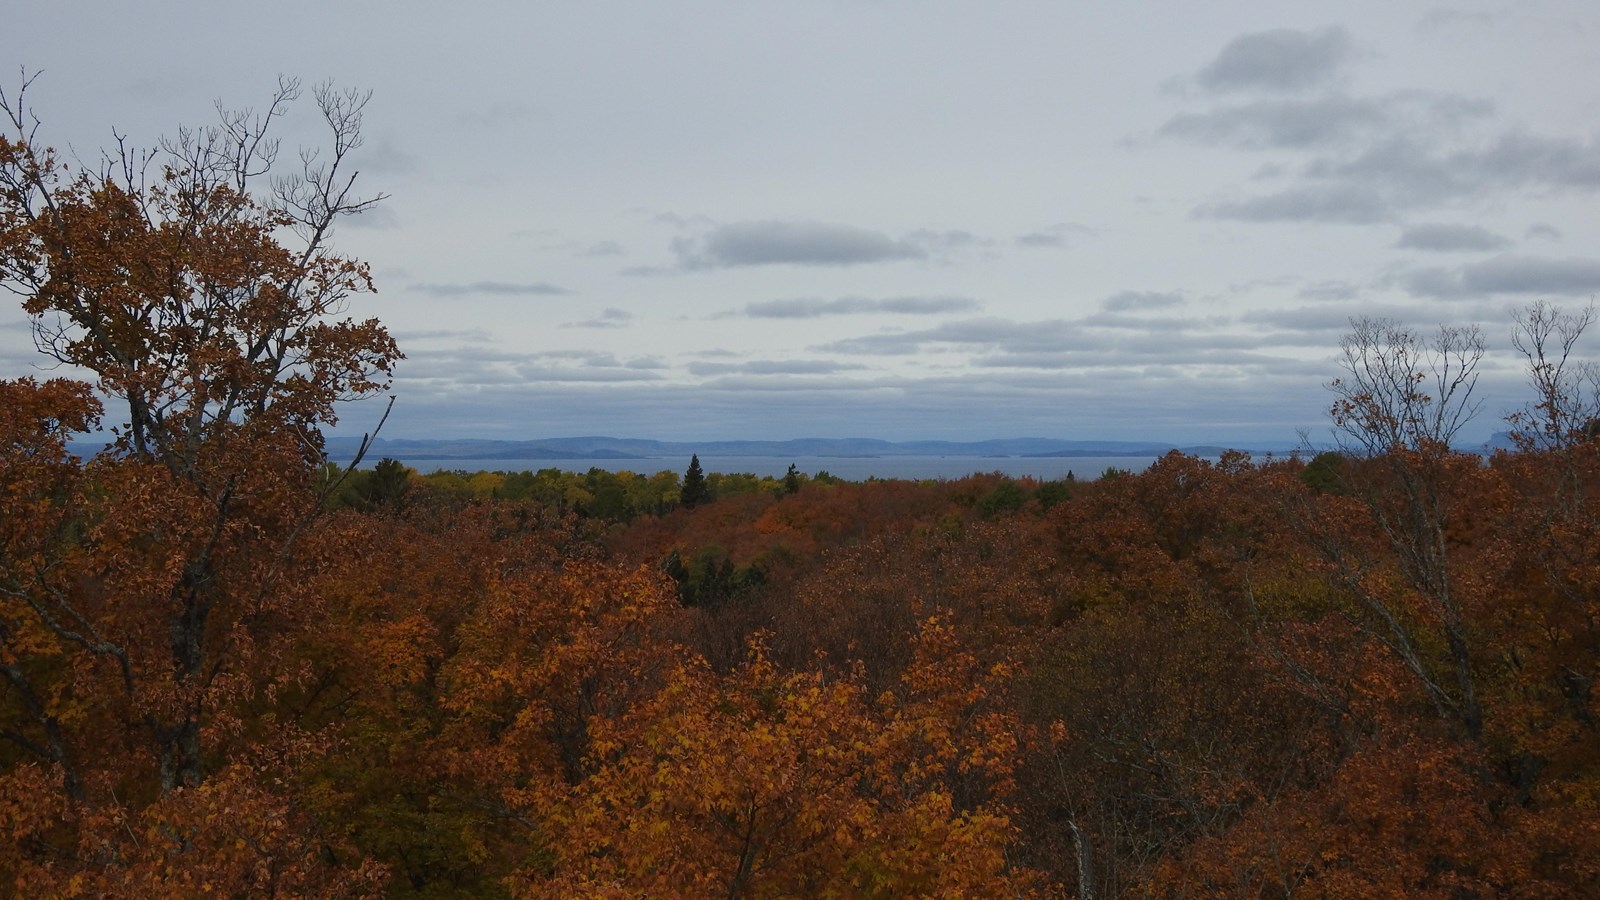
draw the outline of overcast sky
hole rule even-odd
[[[1581,308],[1600,290],[1600,8],[1593,0],[1520,0],[1514,3],[1282,2],[971,3],[942,0],[778,0],[486,3],[130,3],[11,0],[0,39],[9,97],[20,65],[41,73],[30,94],[49,142],[92,159],[116,130],[141,143],[270,96],[279,73],[370,89],[358,183],[391,196],[375,213],[343,223],[335,245],[371,264],[379,287],[352,310],[385,320],[404,350],[388,437],[528,438],[588,434],[675,439],[843,437],[974,439],[1023,436],[1249,443],[1324,434],[1338,340],[1352,315],[1387,315],[1417,326],[1481,323],[1491,343],[1478,436],[1524,398],[1509,339],[1511,308],[1541,298]],[[0,308],[0,378],[34,373],[37,358],[15,301]],[[341,433],[371,424],[377,405],[350,408]],[[315,137],[305,101],[284,135]]]

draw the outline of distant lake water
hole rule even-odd
[[[783,477],[791,464],[810,477],[822,470],[847,481],[863,481],[870,478],[912,480],[961,478],[971,474],[999,472],[1015,478],[1028,477],[1044,481],[1061,480],[1070,472],[1079,480],[1094,480],[1111,467],[1136,472],[1146,469],[1159,457],[1149,456],[1031,458],[1027,457],[941,456],[827,457],[700,456],[701,468],[708,473],[746,473],[758,476]],[[442,470],[522,472],[551,468],[582,473],[594,468],[649,475],[662,471],[684,472],[689,467],[690,457],[665,456],[641,459],[598,460],[588,459],[476,459],[398,458],[403,463],[424,474]],[[368,457],[363,466],[369,468],[379,460]]]

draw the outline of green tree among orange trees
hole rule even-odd
[[[705,476],[697,455],[692,455],[690,464],[684,475],[680,496],[680,502],[683,507],[692,509],[710,498]]]

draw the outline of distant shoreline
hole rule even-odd
[[[867,438],[805,438],[777,441],[735,440],[676,441],[589,436],[520,440],[379,438],[373,441],[367,455],[426,457],[432,459],[478,460],[547,459],[648,460],[694,455],[721,457],[788,457],[812,459],[881,459],[894,457],[1085,458],[1161,456],[1176,450],[1187,455],[1219,456],[1231,448],[1226,443],[1182,444],[1160,441],[1071,440],[1033,437],[991,439],[978,441],[889,441]],[[1298,443],[1280,442],[1234,447],[1253,454],[1284,454],[1299,448]],[[361,439],[335,436],[327,440],[327,451],[334,457],[354,453]]]
[[[856,457],[772,456],[714,456],[699,454],[700,463],[707,474],[782,478],[792,465],[804,476],[823,474],[845,481],[888,480],[954,480],[978,474],[998,474],[1012,478],[1030,478],[1040,481],[1097,478],[1108,469],[1139,473],[1157,461],[1162,456],[1050,457],[916,456]],[[690,462],[690,453],[679,456],[629,460],[609,459],[588,460],[454,459],[405,455],[390,457],[422,474],[444,471],[513,473],[551,469],[579,473],[592,469],[648,475],[660,472],[682,473]],[[361,468],[372,468],[382,457],[370,455],[362,461]]]

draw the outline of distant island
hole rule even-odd
[[[1181,445],[1156,441],[1103,441],[1036,438],[1008,438],[972,442],[928,441],[895,442],[865,438],[806,438],[781,441],[719,440],[692,442],[585,436],[516,441],[463,439],[375,439],[367,454],[369,459],[383,456],[457,460],[644,460],[695,454],[718,457],[864,458],[907,457],[1071,458],[1142,457],[1159,456],[1174,450],[1190,455],[1215,458],[1230,448],[1220,445]],[[361,441],[357,437],[330,437],[326,447],[333,458],[354,455]],[[1299,448],[1297,443],[1236,447],[1254,453],[1287,453]]]
[[[778,441],[733,440],[669,441],[601,436],[583,436],[521,440],[375,438],[366,455],[367,465],[384,457],[458,461],[566,460],[620,461],[687,457],[693,454],[722,458],[755,457],[805,459],[935,458],[940,457],[1045,459],[1158,457],[1172,451],[1213,459],[1232,449],[1258,456],[1314,453],[1333,448],[1322,443],[1308,447],[1299,441],[1258,442],[1245,445],[1185,444],[1157,441],[1070,440],[1028,437],[965,442],[929,440],[896,442],[867,438],[806,438]],[[325,441],[329,459],[339,463],[353,457],[361,443],[360,437],[332,436]],[[1481,446],[1461,448],[1486,454],[1514,447],[1506,433],[1496,433]],[[102,450],[103,443],[82,440],[69,442],[69,451],[85,458]]]

